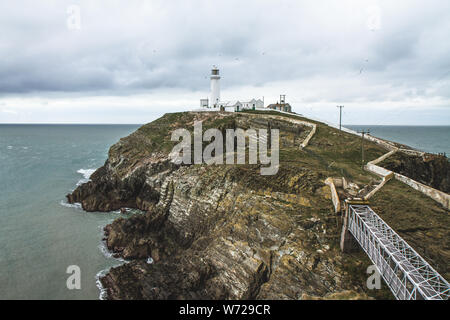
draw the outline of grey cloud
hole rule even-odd
[[[441,84],[448,78],[437,80],[450,65],[450,45],[442,42],[450,33],[450,14],[449,5],[440,1],[412,1],[380,2],[382,17],[380,30],[372,31],[366,27],[366,6],[359,1],[346,1],[344,5],[331,1],[325,4],[312,1],[157,1],[152,3],[140,1],[80,1],[82,29],[76,32],[66,29],[67,8],[71,1],[51,1],[47,2],[23,1],[0,5],[0,94],[62,92],[97,92],[123,95],[162,88],[182,88],[190,90],[199,90],[207,85],[206,77],[212,64],[219,64],[228,87],[248,85],[260,86],[275,81],[304,80],[310,78],[362,77],[365,86],[373,87],[389,84],[396,93],[401,86],[410,87],[404,94],[425,95],[425,87],[436,87],[434,92],[440,96],[450,97],[450,91]],[[357,93],[347,94],[346,99],[361,99]],[[367,93],[366,99],[383,99],[378,95]],[[324,98],[332,100],[343,97],[335,94]]]

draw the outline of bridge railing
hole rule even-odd
[[[396,298],[400,300],[448,300],[450,296],[450,284],[441,276],[412,248],[394,231],[367,205],[349,205],[348,210],[348,229],[375,265]]]

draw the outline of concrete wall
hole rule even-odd
[[[441,191],[435,189],[420,183],[414,180],[400,174],[396,173],[394,173],[396,179],[400,181],[421,192],[439,203],[443,205],[446,209],[450,210],[450,195]]]
[[[312,138],[316,131],[316,125],[312,123],[310,123],[308,124],[312,126],[312,128],[310,132],[301,145],[301,147],[302,149],[306,147],[308,144],[311,138]]]
[[[398,151],[398,149],[394,149],[378,158],[369,162],[365,165],[365,169],[379,176],[384,178],[385,177],[393,174],[393,172],[382,167],[375,165],[378,163],[384,160],[393,154]]]
[[[347,183],[345,178],[343,177],[341,178],[332,178],[333,182],[335,186],[335,187],[339,187],[345,189],[347,188]]]
[[[392,172],[390,172],[390,173],[383,177],[381,183],[378,185],[370,192],[364,197],[364,200],[368,200],[377,192],[390,180],[394,177],[394,173]]]
[[[309,143],[309,142],[314,135],[315,134],[317,125],[313,123],[297,119],[282,117],[276,116],[272,116],[275,118],[292,123],[310,127],[312,128],[310,132],[306,138],[304,140],[300,146],[301,149],[305,148]],[[292,115],[296,115],[291,113],[270,109],[260,109],[257,111],[263,111],[261,110],[268,111],[274,111],[285,114]]]
[[[333,179],[329,177],[325,180],[325,184],[329,186],[330,188],[332,200],[335,209],[335,213],[336,213],[340,212],[341,208],[340,200],[339,199],[334,183]]]
[[[391,179],[392,175],[398,180],[406,184],[414,189],[419,191],[436,201],[442,205],[447,209],[450,210],[450,195],[441,191],[425,185],[418,182],[401,174],[395,173],[375,164],[384,160],[396,152],[404,152],[410,155],[423,155],[423,152],[413,150],[403,149],[394,149],[382,156],[374,160],[369,162],[365,167],[365,169],[379,176],[383,177],[383,179],[379,186],[378,186],[367,195],[366,195],[365,199],[372,197],[387,181]]]
[[[390,156],[398,151],[398,149],[394,149],[378,158],[367,163],[370,164],[376,164],[384,160]]]
[[[305,148],[309,143],[309,142],[314,135],[315,134],[317,125],[313,123],[301,120],[294,119],[290,118],[283,118],[285,117],[281,118],[285,121],[287,121],[295,124],[299,124],[305,126],[311,127],[312,128],[310,132],[306,138],[304,140],[300,146],[301,149]],[[290,113],[285,113],[288,114]]]
[[[426,153],[425,152],[417,151],[418,150],[403,149],[399,149],[399,151],[401,151],[403,153],[414,156],[422,156]]]
[[[274,112],[272,111],[278,112],[283,114],[292,115],[302,116],[302,115],[290,112],[287,112],[275,109],[265,108],[257,111],[261,111]]]
[[[397,148],[393,143],[387,142],[378,138],[374,137],[370,135],[367,134],[363,137],[365,137],[365,139],[376,143],[382,146],[388,150],[397,150]]]
[[[365,165],[365,169],[377,175],[382,177],[382,181],[371,191],[364,197],[364,201],[369,199],[374,195],[390,180],[394,177],[394,173],[393,172],[382,167],[375,165],[378,163],[384,160],[388,157],[397,152],[399,150],[396,148],[376,159],[369,162]]]
[[[366,170],[371,172],[381,177],[384,177],[392,173],[392,172],[386,169],[381,167],[374,164],[368,163],[365,167]]]
[[[384,184],[392,178],[392,175],[398,180],[423,193],[444,206],[445,208],[450,210],[450,195],[422,184],[414,180],[376,165],[377,164],[398,151],[413,155],[423,155],[423,152],[406,149],[399,149],[394,145],[366,134],[366,139],[379,144],[390,150],[388,153],[368,163],[365,167],[365,169],[383,178],[381,183],[364,198],[371,197],[384,186]],[[311,127],[312,129],[301,145],[301,148],[306,147],[316,131],[316,124],[300,120],[283,118],[283,120]],[[329,177],[325,183],[330,186],[333,204],[335,208],[335,212],[340,212],[340,203],[333,180]],[[276,111],[278,112],[288,114],[293,114],[288,112]],[[270,108],[265,111],[275,111]],[[331,182],[327,182],[328,179],[331,179]]]
[[[382,146],[388,150],[392,150],[397,149],[395,145],[393,143],[387,142],[383,140],[370,135],[364,135],[365,139],[376,143]],[[316,121],[320,122],[334,128],[339,129],[339,125],[332,123],[313,117],[307,117],[309,118]],[[340,129],[344,132],[356,135],[360,137],[361,137],[361,134],[351,129],[343,127]]]

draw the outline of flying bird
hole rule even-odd
[[[364,67],[361,67],[360,72],[359,70],[359,74],[363,74],[362,73],[364,69]],[[369,60],[367,59],[365,60],[366,64]]]

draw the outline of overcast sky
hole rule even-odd
[[[209,96],[209,75],[212,64],[218,65],[221,72],[221,96],[223,100],[258,98],[264,96],[266,104],[277,101],[280,94],[286,94],[286,98],[296,112],[334,122],[338,121],[338,105],[345,105],[343,122],[347,124],[403,124],[450,125],[450,0],[330,1],[268,1],[226,0],[153,1],[145,0],[109,1],[16,0],[0,2],[0,122],[69,123],[143,123],[153,120],[164,113],[191,109],[199,106],[199,99]]]

